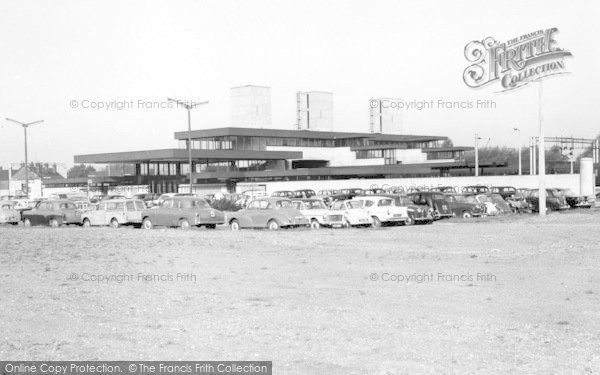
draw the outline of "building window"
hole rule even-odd
[[[383,158],[383,150],[359,150],[361,151],[356,151],[356,158],[359,159]]]

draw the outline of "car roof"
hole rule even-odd
[[[285,197],[259,197],[253,200],[254,201],[263,201],[274,202],[284,200],[292,201],[291,200]]]

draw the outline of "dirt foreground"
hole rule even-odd
[[[599,373],[600,365],[600,209],[539,217],[531,216],[442,221],[432,225],[375,229],[251,231],[166,230],[47,228],[0,227],[0,358],[7,360],[273,360],[274,374],[389,374],[412,373]]]

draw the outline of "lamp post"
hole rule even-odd
[[[514,127],[513,129],[516,133],[517,131],[517,142],[518,162],[518,174],[519,176],[522,175],[522,169],[521,142],[520,138],[521,132],[519,128]]]
[[[26,180],[25,189],[25,193],[28,199],[29,197],[29,183],[28,162],[27,139],[27,127],[38,124],[43,122],[43,120],[36,121],[28,123],[23,123],[10,118],[6,118],[7,121],[17,124],[23,127],[24,131],[24,141],[25,163],[25,182]]]
[[[478,146],[478,142],[481,138],[477,135],[479,134],[475,134],[475,142],[474,146],[475,150],[475,176],[479,176],[479,163]]]
[[[192,157],[191,146],[191,110],[198,106],[208,104],[208,101],[198,102],[186,102],[170,98],[167,98],[168,101],[175,103],[179,106],[181,106],[187,110],[188,118],[188,140],[187,144],[188,152],[189,181],[190,186],[189,188],[190,193],[193,193],[193,187],[192,189],[193,179]]]
[[[540,80],[538,84],[538,105],[539,135],[538,164],[539,162],[538,171],[538,175],[539,185],[538,189],[539,201],[539,216],[546,216],[546,196],[545,173],[545,141],[543,127],[543,121],[542,100],[543,90],[542,81]]]

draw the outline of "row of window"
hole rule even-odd
[[[193,163],[195,173],[218,171],[241,170],[263,170],[266,168],[267,160],[234,160],[236,161],[213,162]],[[140,165],[140,175],[161,176],[166,176],[185,175],[189,174],[189,168],[188,163],[182,163],[179,165],[180,173],[177,172],[177,163],[144,163]]]
[[[307,138],[260,137],[236,136],[223,136],[221,137],[216,137],[192,139],[192,149],[211,150],[244,150],[265,151],[267,146],[307,147],[342,147],[361,146],[369,144],[366,138],[341,139],[337,140],[331,139]],[[179,140],[179,148],[187,149],[187,140]]]
[[[427,153],[427,160],[439,160],[448,159],[463,160],[464,158],[464,151],[439,151],[437,152],[431,152]]]

